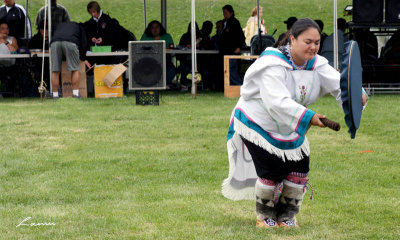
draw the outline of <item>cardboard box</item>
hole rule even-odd
[[[114,82],[111,87],[108,87],[104,81],[103,81],[105,77],[116,65],[96,65],[94,68],[94,80],[95,98],[102,98],[119,97],[123,97],[123,84],[122,75],[119,76]]]
[[[63,97],[72,97],[72,89],[71,72],[66,70],[66,63],[64,60],[62,63],[61,79],[62,85],[62,89]],[[79,77],[80,81],[79,88],[79,93],[82,98],[87,98],[87,89],[86,70],[85,63],[81,61],[79,65]]]

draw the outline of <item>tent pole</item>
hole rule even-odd
[[[258,40],[259,42],[257,51],[256,55],[257,53],[258,55],[262,53],[263,49],[261,35],[260,20],[261,22],[260,17],[259,10],[260,6],[259,4],[259,0],[257,0],[257,13],[258,29]]]
[[[192,96],[196,97],[197,94],[196,87],[195,75],[197,71],[196,54],[196,27],[195,12],[195,0],[191,0],[191,37],[192,65],[192,86],[191,90]]]
[[[166,31],[167,31],[167,5],[166,0],[161,0],[161,22]]]
[[[28,37],[28,31],[27,27],[28,21],[28,17],[29,5],[28,0],[26,0],[26,4],[25,9],[26,9],[25,20],[24,35],[24,38],[27,39]]]
[[[50,47],[52,31],[51,10],[51,0],[48,0],[47,6],[48,8],[47,14],[48,12],[48,22],[47,20],[48,26],[48,32],[49,50],[49,65],[50,79],[49,86],[50,84],[49,90],[50,88],[50,93],[54,92],[53,91],[52,86],[52,74],[51,57],[51,51]],[[58,89],[57,89],[54,91],[58,91]],[[46,22],[46,19],[45,20]]]
[[[144,29],[146,29],[147,25],[147,13],[146,0],[144,0]]]
[[[333,16],[333,24],[334,44],[333,48],[334,54],[334,68],[338,70],[339,69],[338,54],[338,37],[337,20],[337,0],[334,0],[333,3],[334,4],[333,9],[334,9]]]

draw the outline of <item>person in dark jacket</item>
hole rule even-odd
[[[100,7],[100,5],[96,1],[88,2],[87,9],[88,13],[93,17],[84,23],[84,25],[86,32],[89,46],[106,45],[113,45],[113,37],[115,37],[112,30],[115,30],[115,20],[111,19],[109,15],[105,14]]]
[[[239,21],[235,17],[234,11],[231,5],[226,5],[221,9],[223,9],[224,21],[224,26],[222,31],[221,40],[222,40],[221,47],[221,51],[224,55],[239,54],[241,49],[245,42],[245,37]]]
[[[28,45],[29,49],[43,49],[43,36],[45,36],[45,49],[47,52],[49,48],[49,44],[48,40],[49,38],[48,33],[49,35],[48,26],[43,19],[39,24],[38,22],[38,32],[33,36]],[[46,31],[45,28],[45,24],[46,26]]]
[[[67,64],[67,70],[72,72],[72,76],[71,76],[73,92],[73,97],[80,98],[79,91],[79,66],[80,60],[85,61],[85,63],[90,69],[90,64],[86,60],[87,42],[86,35],[84,29],[82,25],[75,22],[64,22],[59,24],[52,35],[50,46],[51,51],[52,83],[53,94],[53,98],[58,98],[59,76],[60,76],[62,60],[65,56]]]
[[[57,25],[61,23],[62,22],[66,22],[71,21],[69,14],[67,10],[63,5],[57,4],[57,0],[51,0],[51,23],[52,31],[56,30]],[[44,19],[45,15],[45,11],[48,7],[47,3],[46,5],[39,10],[37,16],[36,21],[36,25],[39,27],[42,22],[46,20]],[[49,18],[48,14],[46,18]]]
[[[32,35],[31,30],[31,23],[29,17],[28,17],[25,9],[20,5],[15,3],[15,0],[4,0],[4,4],[6,4],[0,7],[0,21],[5,22],[8,24],[10,31],[10,35],[15,37],[18,39],[24,38],[25,36],[25,27],[27,31],[27,35],[26,37],[30,39]],[[25,19],[27,15],[27,21],[25,26]]]
[[[240,54],[242,46],[244,46],[245,42],[245,37],[241,26],[239,21],[235,17],[234,11],[231,5],[226,5],[222,8],[225,21],[224,20],[224,25],[221,36],[221,48],[220,50],[223,55],[236,55]],[[231,85],[242,85],[243,80],[240,76],[238,69],[239,69],[238,62],[236,59],[230,59],[230,79]]]
[[[86,32],[87,37],[89,46],[111,46],[113,51],[123,50],[127,50],[129,41],[135,41],[136,39],[133,33],[127,30],[119,24],[118,20],[115,19],[104,13],[97,1],[92,1],[88,3],[87,8],[88,13],[93,17],[84,23],[84,27]]]

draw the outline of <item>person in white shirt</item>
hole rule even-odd
[[[258,34],[258,26],[260,26],[261,34],[266,34],[267,32],[264,23],[264,19],[262,19],[263,12],[263,8],[261,6],[259,9],[259,16],[260,21],[258,20],[257,13],[257,7],[255,7],[251,12],[251,16],[248,20],[245,28],[243,29],[246,40],[245,41],[247,46],[251,46],[250,45],[251,40],[254,35]]]
[[[0,22],[0,54],[11,54],[17,51],[18,49],[18,44],[16,38],[12,36],[9,36],[9,31],[8,24],[5,22]],[[15,64],[15,58],[11,58],[7,59],[0,59],[0,65],[3,66],[7,67],[11,66]]]

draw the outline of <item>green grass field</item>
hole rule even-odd
[[[329,34],[333,32],[333,0],[311,0],[307,1],[289,0],[260,0],[260,4],[263,8],[265,23],[268,33],[271,34],[276,28],[277,30],[275,37],[286,30],[286,25],[282,22],[290,16],[295,16],[298,18],[308,17],[314,19],[321,19],[325,24],[324,31]],[[104,12],[119,20],[122,25],[133,32],[137,38],[140,38],[144,31],[144,21],[143,0],[122,0],[104,1],[98,0]],[[256,0],[233,0],[229,1],[217,0],[196,0],[196,20],[201,27],[202,21],[209,20],[214,23],[219,20],[223,19],[222,8],[225,4],[231,4],[235,10],[235,14],[244,29],[251,11],[256,5]],[[191,18],[190,12],[191,6],[191,0],[167,0],[167,30],[172,36],[175,43],[178,44],[180,38],[186,31]],[[67,8],[73,21],[82,22],[87,21],[90,17],[86,10],[86,7],[89,0],[58,0],[57,2]],[[161,0],[147,0],[147,23],[154,19],[161,20]],[[29,15],[34,23],[39,8],[44,5],[44,0],[29,0]],[[343,10],[346,5],[352,4],[352,0],[338,0],[338,17],[343,16]],[[16,2],[24,6],[26,0],[16,0]],[[347,16],[346,20],[351,20]]]
[[[0,99],[0,129],[2,136],[0,147],[0,239],[255,239],[400,239],[400,233],[400,150],[399,95],[376,95],[371,97],[356,138],[351,140],[344,123],[342,111],[332,97],[325,97],[309,108],[343,124],[342,130],[336,133],[328,129],[311,128],[307,135],[311,146],[311,163],[310,180],[314,188],[314,201],[308,200],[309,192],[305,197],[301,212],[298,216],[299,228],[267,230],[255,228],[254,201],[231,201],[221,196],[221,183],[228,174],[226,139],[230,114],[237,100],[224,98],[222,93],[201,92],[196,100],[184,93],[163,93],[159,106],[136,106],[134,95],[118,99],[62,99],[41,103],[39,99]],[[325,21],[325,32],[332,33],[332,1],[324,0],[299,1],[295,0],[261,0],[268,32],[278,29],[276,35],[286,30],[283,21],[289,16],[308,17]],[[143,0],[116,0],[112,1],[99,1],[103,9],[138,37],[144,32]],[[228,3],[232,4],[243,27],[256,1],[196,0],[198,23],[207,20],[216,21],[222,18],[221,7]],[[168,0],[168,29],[176,43],[185,31],[190,20],[190,0]],[[87,1],[58,0],[69,10],[72,20],[80,22],[89,19],[86,9]],[[148,0],[148,20],[160,19],[160,0]],[[31,0],[29,13],[33,20],[44,1]],[[339,0],[339,17],[345,5],[351,4],[352,0]],[[20,4],[25,5],[25,0],[16,0]]]
[[[224,198],[220,192],[221,183],[228,173],[228,162],[226,150],[226,136],[230,113],[237,100],[224,98],[220,93],[200,93],[196,100],[188,94],[167,93],[162,95],[160,106],[136,106],[134,96],[109,100],[88,99],[80,100],[72,99],[48,100],[42,103],[37,99],[2,99],[0,106],[2,140],[0,150],[0,225],[1,239],[398,239],[400,235],[399,225],[400,221],[400,180],[399,151],[400,125],[398,119],[399,108],[399,95],[380,95],[371,97],[355,140],[351,140],[344,125],[343,114],[332,97],[323,98],[310,108],[342,123],[343,127],[339,133],[327,129],[311,128],[308,134],[312,152],[310,179],[314,187],[314,201],[308,200],[308,192],[298,219],[301,228],[288,230],[281,229],[271,230],[255,229],[254,201],[232,201]],[[18,226],[26,217],[32,217],[24,224],[39,223],[55,223],[50,226]]]

